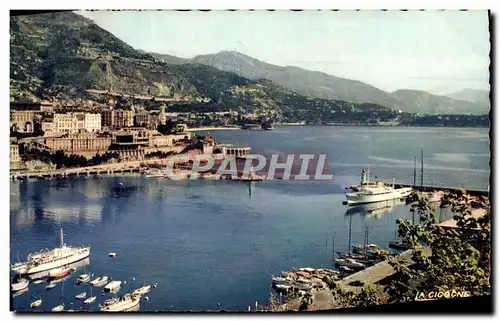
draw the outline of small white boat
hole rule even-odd
[[[336,265],[342,266],[346,266],[350,268],[361,269],[365,267],[365,265],[353,259],[349,258],[338,258],[334,260]]]
[[[44,282],[44,280],[42,279],[38,279],[32,282],[34,284],[40,284]]]
[[[282,284],[277,284],[276,287],[277,290],[285,291],[285,292],[291,289],[291,286],[290,285]]]
[[[12,284],[11,286],[11,290],[14,291],[19,291],[27,288],[29,284],[29,281],[25,279],[22,279],[17,282]]]
[[[91,276],[90,274],[86,273],[87,274],[83,274],[79,276],[78,275],[77,282],[82,283],[88,282],[90,280]]]
[[[114,291],[119,288],[120,288],[121,284],[121,281],[112,281],[104,287],[104,290],[109,291]]]
[[[30,306],[31,308],[40,306],[42,303],[43,302],[42,299],[39,299],[35,301],[30,304]]]
[[[58,283],[51,283],[53,282],[49,283],[46,287],[47,290],[50,289],[54,288],[57,284]]]
[[[105,312],[118,312],[139,311],[140,309],[140,300],[141,296],[136,295],[132,295],[129,293],[127,293],[118,300],[118,301],[108,305],[104,306],[100,309],[100,311]]]
[[[144,286],[135,290],[132,294],[135,295],[143,295],[149,292],[150,292],[151,288],[151,285],[148,285]]]
[[[352,245],[352,251],[357,254],[365,254],[365,251],[367,255],[374,256],[378,255],[382,252],[381,251],[377,246],[376,244],[371,244],[365,245],[356,244]]]
[[[83,292],[75,296],[75,298],[80,300],[85,298],[86,296],[86,292]]]
[[[286,278],[282,277],[273,277],[272,279],[272,283],[281,283],[289,281]]]
[[[108,278],[107,276],[103,276],[95,279],[90,282],[91,285],[94,286],[98,287],[103,286],[108,282]]]
[[[95,295],[94,297],[90,297],[85,300],[84,299],[84,304],[89,304],[93,303],[96,299]]]
[[[60,312],[64,310],[64,305],[59,305],[55,307],[52,309],[52,312]]]
[[[116,255],[116,253],[114,252],[110,252],[109,255],[109,257],[115,257]]]

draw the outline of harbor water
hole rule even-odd
[[[105,275],[123,282],[118,296],[145,284],[157,284],[141,303],[141,311],[170,310],[212,310],[216,309],[245,310],[256,302],[266,303],[269,296],[271,275],[279,275],[281,271],[302,267],[332,267],[332,249],[348,250],[350,228],[352,244],[364,243],[366,225],[369,241],[385,248],[394,237],[397,218],[413,219],[408,207],[394,202],[355,208],[344,206],[344,186],[358,183],[361,169],[369,166],[372,175],[389,182],[395,177],[397,183],[413,183],[414,156],[420,166],[420,148],[424,149],[424,184],[451,186],[487,190],[489,181],[489,142],[488,129],[331,127],[278,127],[271,131],[218,131],[213,134],[219,142],[251,146],[254,153],[285,155],[291,153],[327,154],[327,162],[335,178],[330,182],[266,181],[253,183],[209,180],[173,181],[160,178],[131,177],[94,179],[74,178],[66,180],[10,182],[10,218],[11,262],[26,258],[29,253],[59,246],[59,229],[63,228],[67,245],[92,245],[89,263],[51,290],[45,290],[46,284],[30,284],[28,291],[12,299],[12,309],[19,311],[31,311],[29,304],[40,296],[44,302],[37,310],[49,311],[63,302],[67,309],[82,310],[82,304],[74,299],[76,294],[86,291],[88,297],[91,289],[75,284],[77,274],[94,273],[94,278]],[[95,311],[111,294],[102,295],[102,288],[94,288],[92,295],[97,297],[97,302],[83,309]],[[444,211],[438,214],[444,220],[452,216]],[[109,252],[116,252],[116,257],[108,257]],[[421,181],[418,167],[417,182]]]

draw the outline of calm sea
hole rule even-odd
[[[158,178],[130,177],[99,179],[75,179],[61,181],[12,182],[10,204],[11,262],[23,259],[31,252],[58,246],[60,227],[64,230],[67,245],[92,245],[92,252],[89,264],[51,290],[45,290],[46,284],[30,284],[29,291],[13,298],[13,308],[18,311],[29,311],[29,303],[40,297],[44,300],[40,310],[49,310],[63,302],[67,309],[81,309],[82,305],[73,297],[84,290],[90,296],[90,288],[75,285],[75,275],[86,272],[109,276],[114,280],[126,281],[119,295],[147,283],[157,285],[142,303],[142,311],[190,309],[197,310],[217,309],[244,310],[251,304],[268,302],[271,275],[278,275],[283,270],[302,267],[332,267],[332,249],[347,250],[351,226],[351,243],[364,243],[365,225],[369,232],[369,242],[385,247],[394,238],[396,218],[412,219],[409,209],[403,205],[390,203],[369,208],[374,211],[369,214],[362,208],[348,208],[342,205],[344,186],[358,183],[361,168],[369,166],[373,175],[391,182],[393,176],[401,183],[413,183],[414,156],[420,164],[420,151],[424,148],[424,184],[464,187],[487,190],[489,183],[489,134],[487,129],[328,127],[279,127],[272,131],[218,131],[212,133],[220,142],[251,146],[254,153],[285,155],[291,153],[327,154],[327,161],[334,175],[333,182],[270,181],[252,184],[227,181],[171,181]],[[110,296],[97,288],[92,290],[99,304]],[[440,215],[443,220],[451,217],[450,213],[443,211]],[[87,310],[99,310],[94,302]],[[109,258],[108,252],[117,252],[117,257]],[[117,189],[121,181],[123,188]]]

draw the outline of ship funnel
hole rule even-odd
[[[361,185],[363,185],[367,183],[367,179],[365,170],[363,168],[361,175]]]

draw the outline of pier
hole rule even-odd
[[[364,285],[373,284],[378,284],[382,285],[387,280],[396,273],[396,270],[390,265],[388,261],[383,261],[361,271],[355,273],[337,282],[342,288],[348,291],[360,291]],[[410,266],[415,263],[411,258],[413,254],[413,250],[410,249],[398,255],[397,260],[406,266]],[[431,253],[430,249],[424,247],[424,255],[429,256]],[[354,282],[360,284],[360,286],[350,285]]]
[[[109,164],[103,164],[94,166],[70,168],[53,170],[15,173],[11,173],[11,179],[48,178],[79,176],[85,176],[105,174],[128,173],[139,172],[140,167],[145,164],[156,163],[163,161],[163,159],[150,159],[146,160]]]
[[[402,187],[412,188],[417,191],[424,192],[429,192],[442,190],[443,191],[447,190],[450,191],[457,191],[461,189],[461,188],[453,187],[439,186],[435,185],[435,186],[430,185],[422,186],[416,186],[409,184],[395,184],[395,188],[404,188]],[[489,190],[473,189],[469,189],[464,187],[463,189],[470,195],[473,196],[488,196],[489,194]]]

